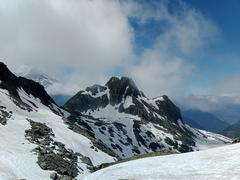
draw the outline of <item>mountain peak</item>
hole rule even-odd
[[[9,80],[12,81],[16,78],[15,76],[8,68],[3,62],[0,62],[0,80],[4,82]]]
[[[115,105],[120,103],[123,100],[121,99],[128,97],[126,96],[130,96],[137,97],[142,95],[138,88],[137,87],[135,83],[131,78],[127,77],[122,77],[120,78],[116,77],[112,77],[106,84],[106,85],[109,89],[110,97],[110,101],[111,105]]]
[[[110,87],[109,88],[117,84],[120,84],[125,86],[129,86],[131,88],[137,89],[137,87],[135,83],[131,78],[127,77],[124,76],[119,78],[120,77],[114,77],[116,76],[110,78],[110,79],[106,84],[106,86]]]

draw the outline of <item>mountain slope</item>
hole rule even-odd
[[[214,115],[210,113],[201,111],[199,110],[188,110],[182,112],[184,119],[184,121],[192,127],[209,131],[217,133],[221,132],[229,126],[229,124],[223,121],[222,121]]]
[[[199,179],[204,180],[217,180],[219,179],[224,180],[235,179],[239,179],[240,175],[240,161],[237,159],[240,155],[239,147],[240,149],[240,143],[235,145],[229,145],[224,147],[216,148],[198,152],[188,153],[175,155],[171,155],[156,157],[142,159],[119,164],[103,169],[92,174],[83,179],[86,180],[93,180],[128,179],[134,179],[141,180],[150,179],[173,180],[171,179],[186,180],[186,179],[193,180]]]
[[[66,178],[71,179],[75,178],[80,179],[94,170],[94,167],[103,163],[115,161],[115,158],[109,155],[100,149],[100,145],[96,146],[94,140],[88,138],[71,130],[64,120],[69,114],[57,107],[54,102],[41,85],[30,80],[21,77],[17,77],[9,71],[5,64],[0,63],[0,179],[6,180],[21,179],[48,180],[51,176],[57,179]]]
[[[183,114],[183,118],[185,123],[194,128],[200,129],[204,129],[199,123],[191,118],[188,117],[184,115],[184,111]]]
[[[221,132],[221,134],[222,134],[228,137],[235,138],[239,138],[240,136],[240,121],[238,121],[238,122],[230,126]]]
[[[162,150],[177,152],[187,152],[197,150],[208,147],[210,143],[215,146],[224,144],[230,141],[228,139],[194,129],[184,124],[179,108],[172,103],[170,99],[166,96],[150,99],[145,96],[143,92],[138,89],[132,79],[125,77],[120,78],[112,77],[106,84],[105,86],[97,85],[89,87],[73,96],[64,106],[65,109],[69,111],[71,115],[68,119],[72,124],[76,124],[80,127],[84,129],[95,138],[100,141],[112,150],[116,154],[122,158],[130,157],[135,155]]]

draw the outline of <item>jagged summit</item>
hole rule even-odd
[[[134,80],[128,77],[124,77],[124,76],[122,77],[111,77],[109,81],[107,82],[105,86],[109,87],[111,90],[111,87],[115,87],[116,85],[117,84],[122,87],[124,88],[125,86],[125,88],[128,87],[135,90],[139,90],[138,89],[134,81],[132,81]]]
[[[13,74],[3,62],[0,62],[0,78],[1,82],[0,84],[0,88],[8,90],[10,94],[21,101],[18,90],[23,89],[26,93],[30,94],[36,98],[40,99],[41,101],[44,105],[48,105],[52,103],[55,104],[55,103],[49,95],[48,95],[43,86],[38,83],[31,80],[27,79],[23,77],[18,77]]]
[[[95,84],[95,85],[86,88],[86,89],[79,92],[68,101],[64,106],[68,110],[72,112],[75,111],[83,113],[83,112],[92,111],[96,110],[100,108],[104,108],[109,105],[115,107],[120,112],[124,112],[130,114],[137,115],[149,121],[155,121],[154,113],[160,114],[162,116],[166,117],[173,122],[177,123],[178,120],[182,120],[181,114],[179,108],[165,95],[153,99],[149,99],[145,96],[143,92],[139,90],[135,83],[131,78],[127,77],[111,77],[109,81],[103,86]]]
[[[106,84],[107,87],[109,88],[110,100],[111,105],[115,105],[118,104],[124,99],[128,96],[132,96],[137,98],[138,97],[142,95],[138,88],[137,87],[135,83],[131,78],[125,77],[118,78],[116,77],[112,77]]]

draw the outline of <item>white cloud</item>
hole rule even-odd
[[[24,64],[42,69],[49,74],[64,82],[64,86],[58,87],[52,90],[56,92],[56,90],[70,94],[74,93],[80,88],[95,83],[103,83],[118,69],[122,69],[122,75],[126,74],[132,76],[145,92],[151,96],[156,96],[165,94],[176,97],[184,93],[186,75],[190,74],[193,68],[192,62],[188,61],[188,56],[192,56],[196,50],[198,51],[213,38],[217,31],[216,26],[199,12],[190,8],[184,3],[180,1],[179,7],[170,12],[168,1],[157,1],[153,3],[146,3],[142,4],[137,1],[95,0],[9,0],[5,0],[1,2],[0,11],[0,36],[1,40],[0,45],[0,58],[15,69],[19,67],[19,64]],[[145,49],[140,56],[136,56],[133,51],[134,47],[134,37],[135,33],[129,22],[129,17],[134,18],[139,24],[143,25],[149,20],[153,20],[160,23],[164,22],[166,26],[156,39],[151,48]],[[134,58],[138,57],[137,62]]]
[[[154,50],[146,50],[141,60],[140,64],[133,66],[129,69],[130,76],[132,76],[140,87],[145,90],[147,95],[151,97],[155,97],[164,94],[170,95],[172,97],[178,97],[184,94],[184,76],[191,72],[192,66],[187,64],[185,64],[183,60],[173,56],[164,55],[156,49]]]
[[[213,86],[211,90],[211,93],[213,93],[224,96],[235,97],[239,97],[240,99],[240,83],[239,85],[240,79],[240,75],[234,75],[227,78],[222,79],[219,81],[214,85]]]
[[[170,13],[168,4],[165,0],[163,3],[158,3],[154,6],[148,7],[149,8],[143,7],[139,4],[133,8],[133,4],[131,4],[130,8],[126,8],[128,13],[134,17],[139,19],[140,23],[145,23],[149,19],[153,19],[158,22],[160,27],[163,23],[165,27],[164,29],[155,40],[153,46],[144,50],[140,59],[140,63],[136,64],[129,69],[129,73],[143,88],[147,90],[150,96],[157,96],[162,94],[166,94],[178,99],[183,96],[186,89],[185,79],[189,76],[194,69],[194,63],[188,59],[194,59],[194,55],[196,55],[196,51],[201,51],[210,41],[214,39],[218,32],[216,25],[205,17],[199,12],[190,8],[184,3],[180,1],[179,4],[179,9],[176,9],[174,13]]]
[[[118,1],[102,0],[97,0],[93,1],[89,0],[40,0],[31,0],[27,1],[23,0],[7,0],[1,2],[0,11],[0,36],[1,40],[0,45],[0,57],[8,64],[17,67],[21,64],[25,64],[45,69],[51,73],[57,73],[62,78],[60,70],[68,68],[75,71],[79,71],[77,80],[81,80],[80,76],[85,77],[84,81],[92,81],[97,79],[101,74],[105,74],[114,68],[123,64],[127,63],[127,60],[131,59],[132,51],[132,40],[133,36],[131,28],[128,23],[128,19],[122,12],[121,7]]]

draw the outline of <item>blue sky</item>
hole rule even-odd
[[[168,1],[170,10],[174,12],[182,2],[184,2],[190,9],[194,9],[203,15],[207,19],[212,22],[216,26],[218,33],[215,39],[204,46],[198,53],[194,53],[191,57],[186,57],[192,61],[195,68],[192,76],[186,78],[188,89],[186,90],[190,93],[198,93],[209,94],[208,90],[212,88],[211,86],[221,80],[228,77],[239,74],[240,64],[240,45],[239,47],[240,38],[239,34],[240,30],[240,24],[238,21],[240,18],[240,1],[236,0],[215,0],[211,1],[207,0],[184,0],[186,1]],[[135,45],[135,51],[137,55],[141,54],[144,48],[151,48],[155,40],[167,26],[164,22],[160,22],[150,19],[143,25],[136,22],[134,18],[129,20],[136,33]],[[140,2],[148,6],[155,6],[158,1],[142,1]]]
[[[209,18],[216,23],[218,27],[220,32],[220,36],[218,40],[210,46],[210,48],[206,49],[203,56],[199,61],[197,65],[201,71],[205,74],[206,77],[202,79],[203,83],[210,86],[212,82],[227,76],[231,76],[235,74],[239,74],[240,64],[240,45],[239,47],[240,38],[239,34],[240,30],[240,25],[238,20],[240,19],[240,1],[236,0],[231,0],[227,1],[223,0],[212,0],[214,1],[203,0],[199,1],[195,0],[187,0],[186,2],[190,4],[193,7],[199,10],[205,16]]]

